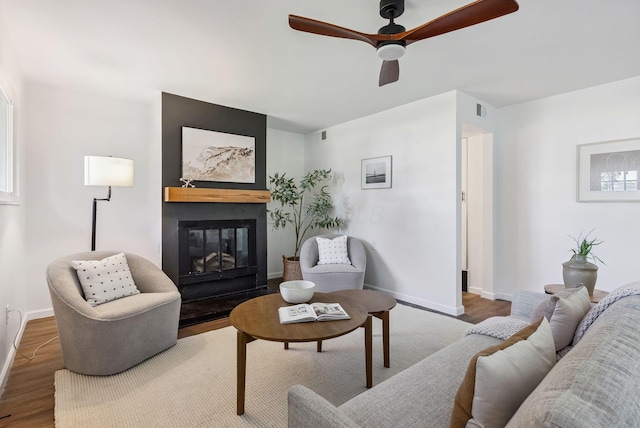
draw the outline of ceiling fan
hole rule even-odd
[[[414,42],[484,22],[517,11],[520,5],[514,0],[478,0],[450,12],[411,30],[407,31],[402,25],[397,24],[393,21],[404,12],[404,0],[380,0],[380,15],[391,22],[379,29],[378,34],[368,34],[320,21],[295,15],[289,15],[289,26],[295,30],[327,36],[363,41],[375,47],[379,58],[383,60],[379,81],[379,87],[397,81],[399,77],[399,64],[398,59],[404,54],[406,46]]]

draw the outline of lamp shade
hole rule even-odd
[[[96,156],[85,156],[85,175],[84,184],[90,186],[121,186],[128,187],[133,186],[133,178],[134,160],[123,158]]]

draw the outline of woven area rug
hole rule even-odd
[[[233,326],[178,340],[177,345],[120,374],[104,377],[84,376],[65,370],[55,372],[55,427],[287,427],[287,389],[294,384],[302,384],[317,392],[334,404],[338,405],[365,391],[364,330],[360,329],[341,337],[323,342],[323,353],[316,353],[316,343],[297,343],[284,350],[282,343],[257,340],[247,345],[247,371],[245,415],[236,416],[236,331]],[[373,355],[373,376],[374,386],[460,338],[471,324],[449,317],[399,304],[391,311],[391,368],[383,368],[381,322],[374,318]]]

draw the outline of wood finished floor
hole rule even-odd
[[[15,357],[4,392],[0,401],[0,427],[32,428],[37,427],[54,427],[54,372],[63,368],[61,352],[58,341],[54,340],[40,349],[33,360],[27,360],[19,355]],[[506,301],[491,301],[472,294],[463,293],[463,303],[466,313],[456,318],[473,323],[477,323],[489,317],[509,314],[511,303]],[[30,321],[29,320],[18,348],[19,352],[27,356],[31,356],[35,348],[57,335],[54,316]],[[229,326],[228,319],[221,319],[183,328],[178,331],[178,339]],[[278,280],[270,280],[270,286],[277,285]]]

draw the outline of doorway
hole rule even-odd
[[[461,148],[461,193],[460,197],[461,203],[461,246],[462,292],[468,292],[468,269],[467,265],[468,253],[468,210],[466,196],[468,189],[468,139],[463,137]]]
[[[462,152],[461,157],[461,241],[462,290],[470,293],[479,294],[483,297],[493,299],[494,295],[493,290],[493,134],[485,133],[476,129],[463,136],[461,147]]]

